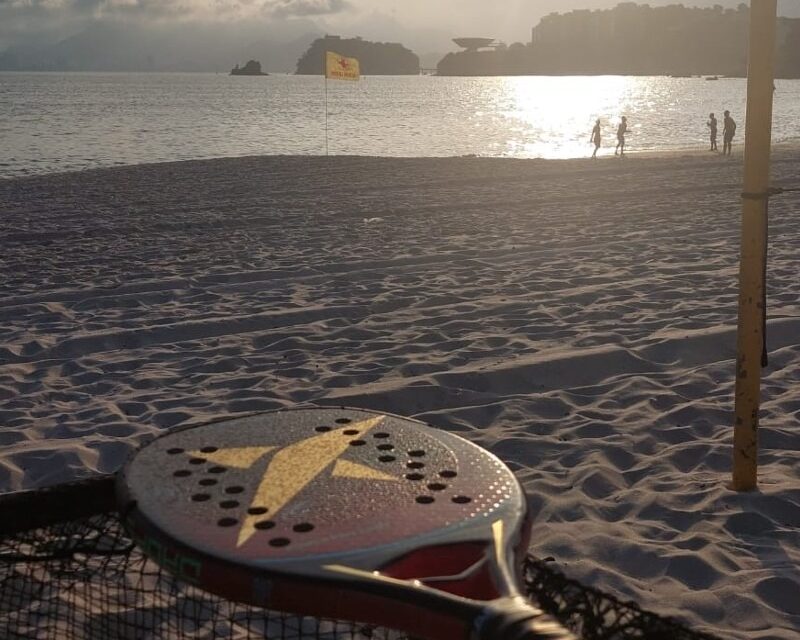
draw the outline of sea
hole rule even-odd
[[[616,127],[622,114],[628,118],[628,152],[708,148],[708,113],[715,112],[721,127],[723,111],[728,108],[739,126],[735,143],[743,144],[745,128],[746,80],[742,78],[590,76],[551,77],[547,76],[510,77],[364,76],[358,82],[326,81],[320,76],[271,75],[262,77],[235,77],[218,73],[46,73],[0,72],[0,178],[131,164],[255,155],[473,156],[524,158],[573,158],[591,155],[590,133],[596,118],[602,119],[603,143],[599,156],[613,155]],[[800,79],[775,81],[773,140],[780,143],[800,139]]]

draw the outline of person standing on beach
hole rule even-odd
[[[732,147],[732,142],[736,129],[736,123],[730,115],[730,111],[726,110],[724,112],[723,139],[723,155],[731,155]]]
[[[622,116],[621,121],[618,127],[617,132],[617,137],[618,141],[617,145],[615,149],[615,156],[619,152],[620,157],[624,155],[625,138],[625,134],[627,131],[627,121],[626,116]]]
[[[710,130],[710,135],[711,151],[717,151],[717,120],[714,113],[710,113],[709,118],[707,125]]]
[[[590,143],[594,143],[595,147],[594,151],[591,157],[596,158],[597,152],[601,145],[601,136],[600,119],[598,118],[596,122],[592,131],[590,139]]]

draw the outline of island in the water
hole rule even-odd
[[[420,71],[419,57],[400,43],[383,43],[366,41],[359,37],[344,39],[338,36],[326,35],[325,37],[316,39],[297,62],[296,75],[319,75],[324,74],[325,51],[331,51],[349,57],[358,58],[361,75],[417,75]]]
[[[437,64],[437,75],[457,76],[506,75],[668,75],[680,77],[695,76],[745,76],[747,72],[747,50],[750,7],[743,3],[736,9],[725,9],[720,5],[704,8],[690,8],[679,4],[653,7],[632,2],[624,2],[609,10],[577,10],[545,16],[531,31],[531,42],[506,45],[489,38],[458,38],[454,40],[463,50],[448,54]],[[800,20],[782,17],[777,20],[776,77],[800,78]]]
[[[249,60],[241,69],[238,64],[231,70],[230,75],[253,76],[266,76],[270,74],[261,71],[261,65],[259,61]]]

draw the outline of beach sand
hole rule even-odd
[[[800,621],[800,195],[787,193],[771,202],[768,335],[771,364],[764,370],[759,491],[743,495],[730,491],[741,176],[741,160],[697,153],[618,159],[551,161],[470,158],[258,157],[135,166],[0,181],[0,491],[14,491],[116,470],[140,437],[174,426],[301,404],[350,405],[409,415],[460,434],[498,454],[518,474],[536,513],[530,550],[579,580],[728,639],[797,639]],[[789,148],[774,153],[773,183],[800,186],[800,150]]]

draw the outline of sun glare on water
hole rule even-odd
[[[650,97],[652,79],[615,76],[581,77],[538,77],[534,83],[529,77],[510,77],[500,79],[502,86],[497,87],[496,110],[505,118],[508,131],[507,154],[517,156],[560,158],[579,157],[586,154],[591,128],[596,119],[600,117],[605,145],[611,143],[621,116],[647,108]]]

